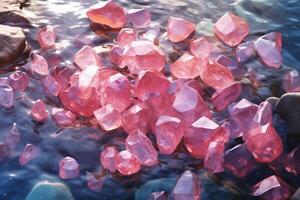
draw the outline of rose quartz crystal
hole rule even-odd
[[[31,62],[31,73],[36,76],[45,76],[49,75],[48,63],[47,62],[45,58],[37,54],[34,54]]]
[[[238,62],[243,63],[241,62],[245,62],[247,61],[255,56],[255,49],[253,41],[249,41],[244,43],[243,43],[237,46],[236,51],[236,57]]]
[[[48,116],[48,111],[47,113],[46,107],[43,101],[39,99],[40,100],[38,100],[32,105],[31,109],[30,114],[33,120],[38,122],[42,122],[46,120],[47,120]]]
[[[51,75],[48,76],[42,79],[43,86],[45,90],[46,93],[56,96],[58,96],[59,92],[59,91],[61,87],[54,77]]]
[[[198,58],[203,58],[201,59],[206,60],[210,55],[213,49],[213,46],[211,44],[207,39],[203,38],[199,38],[192,41],[191,40],[190,46],[190,50],[193,55]]]
[[[102,62],[100,57],[98,56],[96,52],[92,47],[85,45],[76,53],[73,59],[73,61],[79,68],[83,70],[91,66],[96,67],[100,67],[102,66]]]
[[[87,184],[88,188],[92,191],[96,192],[100,192],[102,190],[103,186],[104,183],[107,177],[108,176],[103,176],[100,178],[98,178],[93,174],[89,172],[86,173]]]
[[[8,158],[10,154],[8,145],[0,141],[0,162],[7,158],[7,156]]]
[[[21,134],[17,127],[16,123],[14,123],[12,127],[7,134],[5,138],[5,144],[7,144],[8,145],[10,149],[15,149],[17,146],[21,138]]]
[[[21,154],[19,158],[19,164],[21,165],[25,165],[32,160],[38,155],[38,148],[32,144],[27,144]]]
[[[65,110],[61,108],[54,108],[56,107],[52,108],[52,118],[55,123],[58,127],[67,127],[75,125],[76,117],[71,111]]]
[[[140,170],[141,166],[137,158],[132,155],[129,151],[125,150],[119,153],[116,158],[116,165],[117,169],[121,174],[126,176],[131,175],[136,173]]]
[[[55,45],[56,35],[53,27],[49,25],[47,25],[39,30],[38,33],[37,38],[39,43],[42,48],[50,48],[54,46]]]
[[[141,8],[143,9],[131,9],[127,11],[127,16],[129,23],[130,23],[136,28],[144,28],[149,26],[151,22],[151,14],[149,10],[145,8]]]
[[[13,107],[14,101],[14,93],[13,89],[9,86],[5,84],[1,85],[0,86],[0,107],[8,109]]]
[[[167,27],[167,31],[168,39],[172,42],[177,43],[175,42],[180,42],[184,40],[189,37],[189,35],[195,31],[195,24],[187,20],[180,18],[174,17],[170,17],[168,21]]]
[[[119,151],[113,146],[109,146],[111,147],[107,147],[101,152],[100,159],[102,167],[109,170],[111,172],[115,172],[116,170],[116,158],[119,153]]]
[[[217,141],[212,141],[208,146],[204,161],[204,167],[210,172],[215,173],[219,173],[224,171],[224,152],[225,146],[223,142]]]
[[[72,179],[78,177],[80,172],[79,164],[78,163],[74,158],[70,157],[64,157],[59,163],[59,174],[60,178],[65,179]]]
[[[295,176],[299,176],[300,174],[300,146],[298,146],[289,153],[286,157],[284,161],[284,166],[286,171],[295,175]]]
[[[226,13],[215,23],[214,27],[214,31],[217,36],[226,44],[230,46],[235,46],[239,44],[249,33],[249,28],[248,24],[245,20],[240,17],[235,15],[232,13]]]
[[[9,85],[15,90],[20,91],[24,91],[27,87],[29,83],[29,78],[26,72],[20,71],[19,70],[14,72],[9,76]]]
[[[108,104],[94,111],[94,115],[96,118],[98,122],[98,123],[104,130],[109,131],[114,130],[120,127],[121,125],[121,114],[119,111],[115,110],[111,104]]]
[[[90,7],[86,13],[89,19],[93,22],[98,24],[102,24],[108,26],[112,28],[122,28],[127,22],[125,10],[118,4],[113,1],[114,0],[108,0],[110,1],[100,2]]]
[[[124,48],[117,45],[115,45],[111,48],[110,53],[110,58],[112,63],[120,68],[125,68],[126,66],[125,61],[123,55],[124,57]]]
[[[126,47],[126,46],[131,44],[133,41],[137,40],[137,32],[136,34],[135,30],[128,28],[124,28],[118,33],[117,40],[117,45],[119,45],[121,47]]]
[[[292,70],[290,71],[286,74],[285,75],[283,79],[283,87],[286,92],[300,92],[300,79],[299,74],[297,70]]]

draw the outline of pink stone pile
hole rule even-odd
[[[127,11],[115,2],[109,1],[100,3],[88,9],[87,14],[90,21],[119,31],[110,52],[110,64],[104,64],[104,58],[91,46],[84,46],[73,56],[73,67],[49,67],[46,59],[37,54],[33,54],[29,73],[43,85],[46,94],[58,97],[62,105],[62,108],[52,108],[51,116],[58,127],[72,127],[80,117],[84,117],[92,123],[97,120],[98,125],[108,134],[117,129],[123,129],[126,134],[125,149],[119,149],[115,146],[109,145],[103,149],[100,156],[101,166],[113,173],[117,172],[126,176],[136,173],[142,168],[159,164],[159,154],[174,154],[180,144],[184,145],[188,153],[194,158],[203,160],[205,169],[216,174],[227,170],[242,178],[255,168],[257,162],[270,164],[283,153],[283,142],[272,124],[272,107],[267,101],[257,105],[242,97],[243,86],[235,73],[240,66],[231,67],[233,58],[242,63],[257,56],[263,64],[276,70],[282,65],[281,47],[282,43],[281,34],[276,32],[269,33],[253,40],[248,40],[249,28],[248,23],[240,17],[232,13],[225,14],[216,22],[213,29],[216,36],[235,53],[230,58],[217,52],[214,44],[207,38],[197,36],[195,24],[188,20],[173,16],[169,18],[166,28],[168,42],[173,45],[181,44],[189,47],[187,51],[181,53],[176,61],[171,61],[159,44],[161,33],[160,27],[152,24],[150,12],[146,9]],[[8,108],[13,107],[14,91],[25,91],[29,79],[26,72],[16,71],[5,80],[1,80],[0,91],[0,107]],[[79,174],[79,164],[74,158],[66,157],[59,164],[60,170],[59,174],[62,179],[76,178]],[[53,28],[47,26],[39,31],[38,40],[42,48],[55,48],[55,33]],[[42,100],[37,100],[32,106],[30,114],[34,121],[45,122],[48,118],[48,108]],[[264,196],[268,190],[286,185],[278,177],[273,176],[261,182],[270,181],[277,186],[262,189],[259,185],[254,187],[254,196]],[[300,76],[292,72],[286,75],[285,89],[289,91],[300,90]],[[293,163],[300,163],[294,155],[299,152],[299,148],[289,154],[285,163],[287,172],[299,174],[299,169]],[[20,159],[21,164],[26,164],[35,154],[35,149],[27,145]],[[88,185],[94,190],[101,188],[103,180],[99,180],[91,173],[87,173]],[[227,149],[227,143],[240,136],[245,143],[238,145],[231,149]],[[1,143],[0,159],[8,152]],[[15,146],[15,139],[10,139],[7,144]],[[193,183],[193,172],[186,172]],[[277,190],[286,196],[291,195],[284,190]],[[155,142],[149,139],[149,134],[154,134]],[[219,116],[222,112],[222,120],[218,120],[213,116]],[[208,89],[214,91],[212,95],[206,94]],[[194,196],[199,196],[199,191],[193,191]],[[173,196],[178,191],[175,187]]]

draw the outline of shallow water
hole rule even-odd
[[[38,98],[45,99],[48,107],[59,106],[58,100],[43,93],[43,89],[37,81],[32,79],[26,93],[18,93],[16,99],[14,108],[10,110],[0,110],[0,141],[15,121],[22,134],[21,142],[18,146],[16,152],[8,159],[0,163],[0,200],[19,200],[24,199],[33,186],[41,180],[59,180],[58,173],[58,163],[64,156],[71,156],[77,159],[81,168],[81,177],[74,180],[64,181],[71,189],[72,193],[76,200],[133,199],[138,187],[151,180],[162,178],[176,178],[186,169],[192,169],[196,171],[202,167],[202,162],[193,159],[185,153],[184,148],[180,147],[177,153],[171,156],[160,156],[160,164],[150,168],[143,168],[138,174],[126,178],[115,175],[107,179],[101,192],[97,193],[89,190],[86,185],[85,176],[85,171],[98,172],[102,173],[99,161],[99,154],[105,145],[112,143],[122,147],[121,138],[126,136],[121,132],[115,132],[111,134],[104,134],[100,129],[89,127],[69,128],[60,131],[50,119],[45,124],[37,124],[31,121],[27,114],[33,102]],[[279,31],[283,33],[283,46],[284,68],[275,72],[262,67],[260,63],[256,61],[248,63],[248,67],[259,68],[259,73],[264,75],[261,81],[263,85],[256,90],[250,89],[243,95],[257,104],[269,96],[279,96],[283,93],[279,85],[283,74],[289,67],[300,70],[300,1],[296,0],[209,0],[118,0],[125,8],[137,8],[146,7],[151,9],[153,21],[161,22],[162,31],[164,30],[168,17],[173,16],[183,17],[196,23],[203,22],[198,25],[198,31],[205,35],[210,36],[210,25],[226,12],[232,11],[247,19],[250,23],[252,36],[260,35],[272,31]],[[36,38],[37,27],[50,24],[56,27],[57,37],[57,44],[56,49],[49,52],[39,52],[51,60],[52,67],[58,64],[65,65],[71,64],[72,56],[86,43],[97,47],[97,51],[102,54],[103,58],[107,57],[108,47],[112,42],[110,36],[115,34],[107,34],[98,30],[96,35],[91,28],[88,20],[85,15],[85,10],[98,1],[94,0],[53,0],[37,1],[33,0],[30,7],[24,9],[26,13],[32,20],[35,27],[25,30],[33,50],[39,48]],[[212,176],[219,186],[229,188],[233,191],[243,194],[247,193],[249,186],[274,173],[263,165],[244,180],[234,179],[237,186],[233,188],[227,180],[231,176],[225,173],[219,176]],[[18,155],[27,143],[36,144],[40,150],[39,156],[23,168],[18,163]],[[287,174],[282,175],[289,184],[296,188],[300,187],[300,179]],[[283,136],[286,131],[284,124],[278,123],[276,128]],[[246,195],[240,195],[236,199],[252,199]],[[168,59],[173,61],[175,56],[168,53]],[[162,42],[163,48],[170,47]]]

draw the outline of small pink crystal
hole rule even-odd
[[[0,141],[0,162],[8,157],[9,157],[10,154],[8,145]]]
[[[98,56],[96,52],[92,47],[85,45],[76,53],[73,59],[73,62],[82,70],[83,70],[91,66],[96,67],[100,67],[102,66],[102,62],[100,57]]]
[[[104,130],[109,131],[114,130],[120,127],[121,125],[121,114],[119,111],[115,110],[111,104],[107,104],[99,109],[94,111],[94,115],[96,118],[98,122],[98,123]]]
[[[154,165],[158,163],[158,155],[149,138],[143,133],[137,129],[128,135],[125,141],[126,147],[126,149],[136,157],[142,165],[146,166],[150,166]]]
[[[300,146],[298,146],[289,153],[286,157],[284,161],[284,166],[286,171],[295,175],[295,176],[299,176],[300,174]]]
[[[215,23],[214,28],[215,34],[225,43],[230,46],[235,46],[239,44],[249,33],[249,26],[247,22],[243,19],[241,17],[237,16],[232,13],[227,13],[224,15]]]
[[[204,161],[204,168],[213,173],[219,173],[224,171],[224,152],[225,146],[223,142],[215,141],[214,141],[209,144],[206,155]]]
[[[0,107],[8,109],[13,107],[14,101],[14,92],[12,88],[10,86],[3,84],[4,85],[0,85]]]
[[[105,179],[106,181],[107,176],[103,176],[100,178],[98,178],[93,174],[89,172],[86,172],[87,185],[90,190],[96,192],[100,192],[102,190]]]
[[[192,41],[191,40],[190,46],[190,50],[193,55],[198,58],[203,58],[201,59],[206,60],[210,55],[213,49],[213,47],[207,39],[203,38],[199,38]]]
[[[195,24],[187,20],[181,18],[171,17],[170,17],[168,21],[167,27],[167,31],[168,39],[172,42],[177,43],[175,42],[180,42],[184,40],[189,37],[189,35],[195,31]]]
[[[26,144],[26,145],[19,158],[19,164],[24,166],[25,165],[36,157],[38,153],[38,148],[35,146],[31,144]]]
[[[117,170],[123,175],[131,175],[136,173],[140,170],[141,166],[137,158],[132,155],[129,151],[125,150],[119,153],[116,158],[116,162]]]
[[[26,72],[20,71],[16,71],[11,74],[10,73],[9,80],[9,85],[15,90],[20,91],[24,91],[27,87],[29,83],[29,78]]]
[[[52,75],[50,75],[42,79],[42,82],[46,93],[56,96],[58,96],[60,88],[61,88],[59,84],[56,80]]]
[[[116,158],[119,153],[119,151],[113,146],[109,147],[107,147],[102,151],[100,156],[101,164],[103,167],[103,168],[107,169],[111,172],[115,172],[116,170]]]
[[[61,67],[58,67],[54,68],[53,72],[53,76],[62,88],[67,88],[69,85],[69,80],[73,73],[72,69],[68,68],[70,67],[59,68]]]
[[[39,99],[39,100],[36,101],[31,108],[30,115],[32,116],[33,120],[38,121],[36,122],[41,122],[45,121],[48,117],[48,113],[46,109],[46,107],[43,101]]]
[[[151,19],[151,14],[149,10],[144,8],[140,9],[131,9],[127,11],[127,16],[129,23],[130,23],[136,28],[144,28],[150,25]]]
[[[119,33],[117,37],[117,45],[121,46],[119,47],[124,47],[131,44],[133,41],[137,40],[137,34],[133,29],[127,28],[123,28]]]
[[[38,31],[38,35],[37,38],[39,43],[42,48],[50,48],[54,46],[55,45],[56,35],[53,27],[49,25],[46,26],[42,28]]]
[[[286,74],[285,75],[283,79],[283,87],[286,92],[300,92],[300,79],[299,74],[297,70],[292,70],[290,71]]]
[[[34,75],[41,76],[45,76],[49,75],[48,63],[47,62],[45,58],[37,54],[33,54],[33,56],[31,64],[31,73]]]
[[[14,123],[12,127],[7,134],[5,138],[5,144],[7,144],[8,145],[10,149],[15,149],[19,142],[21,138],[21,134],[17,127],[16,123]]]
[[[74,158],[70,157],[64,157],[59,163],[59,174],[60,178],[65,179],[72,179],[78,177],[80,172],[79,164],[78,163]]]
[[[68,127],[74,125],[76,118],[76,117],[71,111],[65,110],[61,108],[54,108],[56,107],[52,108],[52,118],[56,125],[60,127]]]
[[[110,52],[110,56],[111,62],[115,65],[116,65],[121,68],[123,68],[127,65],[122,63],[124,63],[124,57],[123,59],[124,52],[124,48],[117,45],[115,45],[111,48]]]
[[[255,50],[253,41],[249,41],[244,43],[243,43],[237,46],[236,51],[236,55],[237,61],[241,63],[244,62],[248,61],[250,59],[255,56]]]
[[[111,0],[108,1],[102,2],[100,2],[90,7],[86,13],[88,17],[92,22],[100,24],[106,25],[112,28],[121,28],[125,25],[127,21],[125,11],[120,5]]]

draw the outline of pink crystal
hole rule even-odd
[[[59,163],[59,174],[60,178],[65,179],[72,179],[78,177],[80,172],[79,164],[78,163],[74,158],[70,157],[64,157]]]
[[[151,14],[149,10],[144,8],[140,9],[131,9],[127,11],[127,17],[129,22],[136,28],[144,28],[150,25],[151,19]]]
[[[101,152],[100,161],[101,159],[101,164],[103,167],[103,168],[107,169],[112,172],[115,172],[116,170],[116,158],[119,153],[119,151],[113,146],[109,147],[107,147]]]
[[[140,170],[141,166],[137,158],[132,155],[129,151],[125,150],[119,153],[116,158],[116,162],[117,170],[123,175],[131,175],[136,173]]]
[[[218,138],[222,137],[226,134],[224,128],[220,126],[211,120],[204,116],[203,116],[192,124],[190,128],[187,129],[184,136],[184,143],[187,149],[191,154],[193,156],[196,158],[200,158],[201,159],[205,158],[208,147],[211,142]]]
[[[96,192],[100,192],[102,190],[105,179],[106,181],[107,176],[103,176],[100,178],[98,178],[93,174],[89,172],[86,173],[87,184],[88,188],[92,191]]]
[[[256,48],[257,53],[265,64],[270,67],[279,68],[282,64],[282,57],[281,53],[282,41],[282,37],[281,33],[277,32],[272,32],[261,37],[254,42],[255,50]]]
[[[259,199],[270,200],[284,200],[289,199],[289,198],[291,195],[291,189],[290,189],[288,184],[278,177],[274,175],[272,176],[270,176],[264,179],[252,187],[252,192],[253,196],[257,197],[257,196],[261,198]]]
[[[236,51],[236,55],[237,61],[241,63],[241,62],[245,62],[249,60],[250,59],[255,56],[255,50],[253,41],[250,41],[243,43],[237,46]]]
[[[31,73],[34,75],[41,76],[45,76],[49,75],[48,63],[47,62],[45,58],[37,54],[33,54],[33,56],[31,64]]]
[[[59,108],[54,108],[56,107],[52,108],[52,118],[56,125],[60,127],[68,127],[74,125],[76,120],[76,116],[70,111]]]
[[[238,124],[230,117],[229,117],[228,121],[225,121],[222,125],[227,132],[231,139],[232,138],[237,138],[243,136],[243,133]]]
[[[249,33],[249,28],[248,24],[245,20],[240,17],[235,15],[232,13],[227,13],[224,15],[215,23],[214,28],[215,34],[225,43],[230,46],[235,46],[239,44]]]
[[[294,70],[289,71],[287,74],[285,74],[283,81],[283,87],[286,92],[300,92],[300,79],[298,71]]]
[[[0,162],[10,156],[8,155],[10,154],[8,145],[0,141]]]
[[[172,42],[180,42],[184,40],[189,37],[189,35],[195,31],[195,24],[187,20],[181,18],[171,17],[170,17],[168,21],[167,27],[167,31],[168,39]]]
[[[142,71],[149,69],[161,71],[164,68],[166,60],[165,55],[161,49],[150,41],[144,40],[137,40],[139,41],[134,41],[125,49],[124,54],[124,61],[127,65],[129,70],[132,74],[137,74]]]
[[[137,40],[137,34],[133,29],[127,28],[123,28],[119,33],[117,37],[117,45],[121,46],[119,47],[124,47],[131,44],[133,41]]]
[[[29,78],[26,72],[20,71],[16,71],[11,74],[10,73],[9,80],[9,85],[15,90],[20,91],[24,91],[27,87],[29,83]]]
[[[17,127],[16,123],[14,123],[12,127],[7,134],[5,138],[5,144],[7,144],[8,145],[10,149],[15,149],[19,142],[21,138],[21,134]]]
[[[14,93],[13,89],[9,86],[4,84],[5,85],[0,85],[0,107],[8,109],[13,107],[14,101]]]
[[[284,161],[284,166],[286,171],[295,175],[295,176],[299,176],[300,174],[300,146],[298,146],[289,153],[286,157]]]
[[[36,157],[38,153],[38,148],[35,146],[31,144],[26,144],[26,145],[19,158],[19,164],[24,166],[25,165]]]
[[[96,118],[98,122],[98,123],[104,130],[109,131],[114,130],[120,127],[121,125],[121,114],[119,111],[115,110],[111,104],[107,104],[99,109],[94,111],[94,115]]]
[[[48,113],[46,109],[46,107],[43,101],[39,99],[39,100],[36,101],[33,105],[31,109],[30,113],[33,119],[34,120],[38,122],[42,122],[46,120],[48,117]]]
[[[200,197],[200,184],[198,176],[191,171],[190,170],[186,170],[178,179],[177,182],[170,195],[171,199],[178,200],[198,200]]]
[[[42,82],[46,93],[51,94],[55,96],[58,96],[60,88],[61,88],[59,84],[56,80],[52,75],[50,75],[42,79]]]
[[[63,88],[67,88],[69,85],[69,80],[73,73],[73,71],[68,67],[61,68],[57,67],[56,67],[53,72],[53,76],[61,87]]]
[[[245,176],[255,168],[255,162],[254,158],[248,150],[244,144],[239,144],[241,145],[238,145],[233,148],[226,151],[224,157],[224,162],[225,168],[235,175],[240,177],[244,177]]]
[[[42,28],[38,31],[38,35],[37,38],[39,43],[42,48],[50,48],[54,46],[55,45],[56,35],[53,27],[49,25],[46,26]]]
[[[206,155],[205,156],[204,163],[204,167],[209,171],[213,173],[219,173],[224,171],[224,152],[225,146],[223,142],[215,141],[214,141],[209,144]]]
[[[242,88],[240,83],[238,82],[234,82],[233,84],[223,89],[224,90],[217,91],[214,93],[211,99],[213,104],[217,111],[221,111],[225,109],[228,105],[236,100],[237,100],[241,93]]]
[[[126,65],[124,61],[123,54],[124,56],[124,48],[117,45],[115,45],[111,48],[110,53],[111,62],[115,65],[116,65],[121,68],[124,68]]]
[[[158,155],[149,138],[139,130],[136,130],[129,134],[125,141],[126,147],[126,149],[136,157],[142,165],[146,166],[150,166],[154,165],[158,163]]]
[[[102,62],[100,57],[98,56],[96,52],[92,47],[85,45],[76,53],[73,59],[73,62],[79,67],[83,70],[91,66],[96,67],[100,67],[102,66]]]
[[[166,154],[172,154],[176,149],[182,138],[184,134],[184,126],[183,122],[179,119],[175,117],[169,116],[160,116],[157,121],[155,125],[154,132],[156,137],[156,141],[159,149],[161,153]]]
[[[151,41],[155,43],[158,38],[158,37],[160,33],[161,25],[158,23],[152,23],[148,29],[143,33],[142,33],[140,37],[141,39],[145,39]]]
[[[207,39],[203,38],[199,38],[192,41],[191,40],[190,46],[190,50],[193,55],[198,58],[201,58],[205,60],[209,57],[213,49],[213,47]]]
[[[254,125],[254,126],[258,124],[259,125],[266,125],[268,123],[272,124],[273,119],[272,112],[272,106],[269,102],[265,101],[260,104],[256,113],[253,119],[252,126]]]

